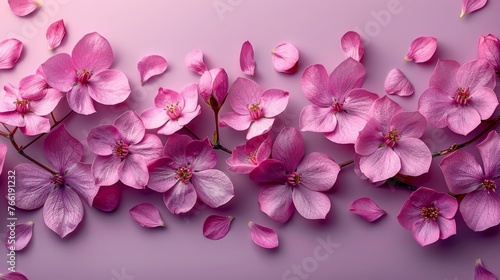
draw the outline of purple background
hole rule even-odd
[[[0,3],[0,39],[15,37],[23,41],[25,46],[23,57],[12,71],[0,71],[0,85],[7,83],[17,84],[22,77],[35,72],[38,66],[53,54],[47,50],[45,31],[49,24],[63,18],[69,31],[62,45],[54,53],[69,52],[83,35],[95,30],[109,40],[115,53],[114,68],[124,71],[134,92],[126,103],[111,107],[97,106],[98,113],[88,117],[73,115],[67,122],[68,131],[85,143],[86,134],[94,125],[111,123],[120,113],[130,109],[140,112],[150,106],[159,86],[178,90],[188,83],[197,82],[198,77],[184,66],[184,56],[192,49],[202,49],[209,67],[225,67],[232,81],[242,74],[239,68],[240,45],[248,39],[253,44],[257,63],[255,80],[265,88],[280,88],[291,92],[291,101],[287,109],[279,118],[273,133],[277,133],[284,126],[298,126],[299,111],[308,103],[300,89],[300,76],[306,66],[317,63],[324,64],[329,72],[344,59],[339,42],[345,31],[356,30],[362,34],[366,49],[363,63],[367,69],[366,88],[382,96],[385,76],[394,67],[400,68],[415,86],[416,94],[411,97],[391,97],[408,110],[416,110],[418,97],[426,88],[437,58],[450,58],[462,63],[476,58],[478,37],[490,33],[500,37],[500,1],[492,1],[482,10],[460,19],[461,1],[401,0],[304,1],[264,0],[149,1],[45,0],[43,6],[34,15],[22,18],[12,15],[6,0]],[[471,232],[457,213],[457,235],[424,248],[415,243],[410,233],[399,225],[396,216],[402,204],[410,196],[408,191],[386,187],[376,188],[357,178],[351,166],[342,170],[337,182],[329,195],[333,206],[325,221],[309,221],[296,214],[284,225],[274,222],[259,210],[257,199],[259,187],[245,176],[227,172],[234,183],[236,195],[227,205],[219,209],[197,206],[190,215],[172,216],[163,204],[161,195],[149,190],[140,191],[124,188],[121,205],[114,213],[104,213],[87,206],[84,220],[74,233],[62,239],[44,225],[41,210],[16,212],[20,222],[35,221],[34,236],[28,247],[17,254],[17,269],[32,279],[116,279],[403,279],[472,279],[476,257],[481,257],[488,269],[500,276],[500,233],[498,227],[479,233]],[[285,41],[293,43],[300,51],[300,68],[294,76],[278,73],[272,68],[270,50]],[[430,62],[419,65],[402,60],[413,38],[424,35],[434,35],[439,41],[438,51]],[[323,151],[339,163],[352,159],[353,145],[335,145],[319,134],[304,133],[306,152]],[[129,218],[128,209],[141,202],[151,202],[159,208],[167,228],[145,230]],[[211,213],[236,216],[228,236],[220,241],[212,241],[203,237],[201,230],[204,219]],[[136,64],[142,57],[151,54],[163,55],[170,63],[167,72],[141,86]],[[371,225],[347,210],[350,202],[365,195],[373,199],[389,214]],[[247,219],[274,228],[280,236],[280,247],[275,250],[262,249],[250,241]],[[423,138],[433,152],[470,138],[453,135],[448,129],[429,128]],[[429,174],[413,179],[412,184],[448,191],[435,158]],[[188,126],[200,136],[211,135],[213,129],[212,114],[202,103],[202,114]],[[223,144],[231,148],[243,142],[245,133],[223,128],[220,133]],[[10,149],[0,183],[5,193],[6,172],[25,160]],[[0,235],[4,237],[6,207],[3,199],[0,210]],[[326,256],[319,240],[330,240],[337,247]],[[6,273],[6,251],[2,246],[0,272]],[[218,152],[220,169],[226,171],[226,153]],[[39,157],[42,140],[26,152]],[[286,275],[294,266],[300,267],[303,275]],[[68,110],[60,105],[56,114],[62,117]],[[226,5],[226,12],[217,12],[216,5]],[[90,163],[93,158],[87,150],[84,161]],[[314,260],[317,249],[323,260]],[[26,139],[18,136],[18,143],[26,143]],[[475,146],[466,149],[475,153]]]

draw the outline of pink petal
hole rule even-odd
[[[43,98],[47,93],[47,88],[48,86],[44,77],[40,75],[34,74],[36,75],[30,75],[23,78],[19,83],[19,93],[22,98],[28,99],[31,101],[37,101]]]
[[[199,108],[198,99],[198,88],[196,84],[192,83],[185,86],[180,90],[179,94],[183,97],[184,101],[184,106],[183,112],[192,112],[196,110]]]
[[[301,184],[307,188],[314,191],[326,191],[332,188],[336,181],[340,168],[338,164],[333,161],[330,157],[322,153],[314,152],[305,156],[298,166],[297,169],[297,173],[301,174]]]
[[[8,251],[19,251],[25,248],[29,243],[32,237],[34,223],[31,220],[30,222],[21,224],[16,224],[14,231],[10,228],[6,233],[5,240],[5,245]],[[13,232],[16,234],[14,236],[10,235]]]
[[[173,214],[179,214],[189,212],[194,206],[196,202],[197,198],[197,194],[193,185],[189,182],[186,184],[180,182],[171,188],[163,194],[164,203],[169,211]]]
[[[436,87],[441,89],[445,92],[452,92],[457,90],[458,86],[456,78],[457,73],[460,68],[460,63],[453,60],[439,59],[433,72],[429,83],[429,87]]]
[[[114,125],[120,133],[123,138],[120,140],[125,140],[129,144],[136,144],[140,142],[144,137],[145,133],[145,129],[144,125],[142,121],[135,111],[129,110],[121,115],[115,120]]]
[[[220,126],[224,127],[227,126],[239,131],[247,130],[249,128],[253,121],[250,115],[246,114],[247,115],[241,115],[235,112],[227,112],[229,113],[222,114],[220,117]]]
[[[227,176],[222,171],[214,169],[210,169],[202,171],[198,172],[195,172],[191,180],[195,188],[199,198],[207,205],[212,208],[216,208],[225,204],[234,197],[234,188],[233,184]]]
[[[480,125],[481,121],[481,117],[477,110],[476,110],[470,106],[457,106],[450,111],[446,119],[449,129],[455,133],[462,135],[467,135]]]
[[[482,8],[486,5],[487,1],[488,0],[462,0],[462,8],[461,12],[460,17],[461,18],[468,14],[478,10]]]
[[[408,137],[415,138],[420,138],[424,134],[426,127],[426,121],[424,117],[418,112],[401,112],[394,115],[391,119],[390,123],[391,125],[391,129],[396,129],[403,139]]]
[[[215,152],[207,138],[204,140],[196,140],[189,143],[186,147],[186,159],[190,164],[194,170],[198,171],[210,169],[215,167],[217,163],[217,156]]]
[[[88,93],[95,101],[101,104],[108,105],[114,105],[120,103],[124,101],[130,96],[131,90],[129,85],[128,80],[124,73],[120,71],[111,69],[100,72],[93,76],[87,85],[89,89]]]
[[[71,91],[66,94],[68,104],[72,110],[79,114],[88,115],[92,114],[96,112],[93,102],[93,98],[89,94],[90,87],[83,85],[79,85],[72,88]]]
[[[142,120],[146,129],[155,129],[160,127],[170,120],[164,108],[153,107],[155,108],[149,108],[145,110],[141,113],[140,117]]]
[[[495,36],[491,34],[486,35],[488,36],[481,36],[479,42],[478,51],[480,59],[484,59],[488,61],[492,65],[496,72],[500,72],[500,40]]]
[[[163,73],[167,70],[168,64],[165,58],[161,56],[157,55],[151,55],[145,57],[138,63],[137,67],[141,77],[141,83],[143,84],[152,77]]]
[[[270,131],[275,120],[274,118],[262,118],[253,122],[249,129],[247,133],[246,138],[248,140],[257,136],[262,135],[269,132]]]
[[[3,275],[0,274],[0,279],[5,280],[28,280],[28,278],[24,275],[22,273],[16,272],[10,272],[10,273]]]
[[[414,92],[414,88],[413,86],[399,69],[395,68],[390,71],[387,76],[384,85],[387,94],[395,94],[399,96],[411,96]]]
[[[203,75],[203,73],[207,71],[207,67],[204,61],[203,60],[203,53],[199,50],[193,50],[187,54],[185,58],[185,65],[192,71],[199,74],[199,75]]]
[[[344,53],[347,57],[350,57],[357,61],[360,61],[363,56],[364,52],[364,47],[361,38],[359,34],[353,31],[348,31],[342,36],[341,41],[341,46]]]
[[[390,148],[386,146],[386,147],[377,149],[374,153],[368,156],[362,156],[360,159],[360,168],[362,173],[369,178],[371,182],[377,182],[385,180],[394,176],[400,171],[401,167],[401,162],[398,155]],[[385,168],[379,168],[383,166]]]
[[[238,77],[233,83],[229,89],[228,100],[232,109],[237,113],[241,115],[249,115],[249,111],[248,106],[261,102],[260,98],[263,90],[255,81],[246,78]]]
[[[252,76],[254,75],[255,67],[254,52],[252,44],[248,41],[245,41],[242,46],[241,52],[240,55],[240,65],[241,71],[245,74]]]
[[[303,73],[301,79],[301,84],[302,90],[306,98],[310,101],[315,105],[323,107],[328,107],[332,105],[332,96],[329,90],[328,83],[329,77],[327,72],[324,66],[319,64],[315,64],[317,65],[312,65],[306,68]]]
[[[437,48],[437,39],[431,36],[423,36],[417,38],[411,43],[407,54],[405,58],[406,61],[413,61],[416,63],[420,63],[428,61],[434,54]]]
[[[278,247],[279,243],[278,236],[275,231],[269,228],[260,225],[250,221],[248,221],[248,225],[250,229],[251,234],[251,238],[254,243],[261,247],[269,249]]]
[[[331,106],[325,108],[314,105],[308,105],[303,108],[300,114],[299,121],[299,126],[301,131],[323,132],[322,133],[331,132],[336,129],[337,124],[337,120],[336,115]]]
[[[208,71],[211,73],[212,77],[212,92],[218,104],[218,106],[222,106],[225,100],[228,93],[229,84],[228,80],[228,76],[226,72],[223,68],[218,68]]]
[[[171,135],[182,129],[183,127],[179,122],[178,120],[170,120],[157,131],[158,134],[169,135]]]
[[[115,126],[109,125],[101,125],[92,129],[89,133],[87,137],[87,142],[90,150],[97,155],[103,156],[107,156],[112,154],[113,150],[116,145],[116,141],[120,141],[120,134],[118,130]]]
[[[455,194],[462,194],[471,192],[477,189],[483,180],[483,171],[480,165],[475,158],[469,153],[463,150],[458,150],[442,159],[439,166],[444,176],[447,185],[450,191]]]
[[[373,102],[372,107],[370,111],[371,114],[379,123],[381,125],[382,131],[386,132],[391,130],[390,125],[390,121],[393,116],[403,111],[402,107],[397,103],[387,96],[383,96]]]
[[[8,2],[13,13],[18,16],[24,16],[28,15],[34,11],[42,4],[38,2],[33,0],[8,0]]]
[[[293,203],[300,215],[307,219],[325,219],[331,207],[331,203],[328,197],[324,194],[320,192],[313,191],[307,188],[303,187],[297,187],[293,189],[292,197]]]
[[[34,164],[23,163],[18,165],[14,168],[18,177],[16,181],[19,187],[16,191],[16,207],[27,210],[33,210],[41,207],[45,202],[54,184],[52,184],[53,175],[44,169]]]
[[[163,226],[161,227],[165,227],[165,224],[160,215],[159,211],[157,207],[149,203],[142,203],[133,207],[128,211],[133,220],[139,223],[141,226],[149,228]]]
[[[41,117],[33,113],[29,113],[25,115],[24,116],[25,123],[26,125],[25,126],[20,128],[21,132],[26,135],[29,136],[33,136],[38,135],[42,133],[48,133],[50,130],[50,122],[48,118],[46,117]]]
[[[357,139],[354,146],[356,154],[358,154],[363,156],[367,156],[373,154],[380,146],[384,140],[384,136],[382,130],[378,121],[374,118],[371,118],[366,124],[364,128],[360,131]]]
[[[396,144],[394,151],[398,156],[400,160],[401,168],[398,172],[404,175],[414,176],[418,176],[428,172],[432,161],[432,156],[431,152],[426,144],[422,140],[414,138],[401,138]]]
[[[55,22],[51,24],[48,28],[46,32],[46,37],[48,42],[49,48],[49,50],[52,50],[60,46],[61,43],[63,39],[66,34],[66,29],[64,23],[64,22],[61,18],[61,20]]]
[[[43,211],[43,216],[45,223],[48,227],[62,238],[74,231],[83,218],[84,214],[84,210],[82,202],[80,198],[76,192],[70,188],[57,188],[50,193],[44,206]]]
[[[21,127],[25,127],[26,126],[26,122],[23,116],[16,111],[11,111],[13,112],[8,112],[0,113],[0,122],[9,125]],[[49,131],[50,129],[50,123],[49,125]]]
[[[249,140],[243,145],[237,146],[233,151],[231,157],[226,160],[227,165],[229,170],[242,174],[247,174],[251,172],[255,167],[265,160],[269,158],[271,152],[272,146],[272,139],[270,135],[260,135]]]
[[[416,222],[412,230],[413,237],[419,245],[424,246],[431,244],[439,240],[440,235],[440,231],[437,222],[430,220],[421,219]]]
[[[500,134],[496,131],[493,130],[488,133],[487,137],[483,141],[476,145],[478,149],[482,159],[484,166],[484,172],[486,177],[498,177],[500,174],[500,161],[498,157],[500,153]]]
[[[440,231],[440,239],[445,239],[456,234],[456,224],[455,219],[447,219],[439,215],[436,221],[437,221]],[[441,210],[440,207],[439,210]],[[458,207],[458,202],[457,205]]]
[[[45,156],[50,163],[56,168],[57,172],[64,174],[67,169],[77,162],[81,161],[83,154],[84,148],[82,144],[74,137],[68,132],[66,128],[64,123],[53,131],[45,138],[43,148]]]
[[[155,191],[163,193],[167,191],[175,185],[178,181],[176,172],[177,168],[172,167],[173,163],[173,159],[163,157],[156,160],[152,162],[148,165],[149,176],[149,180],[147,184],[149,188]]]
[[[267,118],[271,118],[276,116],[282,113],[286,108],[288,104],[289,98],[289,93],[285,91],[277,89],[268,89],[263,92],[261,96],[261,100],[260,105],[263,111],[264,116]]]
[[[122,182],[126,185],[136,189],[144,189],[149,179],[148,169],[147,166],[147,162],[141,155],[135,154],[130,154],[123,160],[118,169],[118,172],[121,183]]]
[[[2,143],[0,143],[0,175],[1,175],[3,168],[6,157],[6,156],[8,149],[6,145]]]
[[[163,156],[170,158],[175,161],[178,167],[187,165],[187,161],[185,159],[185,154],[186,148],[189,143],[193,141],[191,137],[184,135],[173,134],[168,137],[165,144],[163,152]]]
[[[418,101],[418,111],[426,118],[427,122],[433,125],[438,128],[447,127],[447,115],[452,109],[455,103],[454,99],[448,97],[447,93],[441,89],[436,87],[431,87],[423,92]]]
[[[50,114],[50,112],[54,111],[55,107],[59,104],[59,101],[63,98],[63,94],[59,91],[51,88],[46,90],[46,96],[39,100],[35,100],[31,101],[31,111],[35,114],[40,116],[44,116]]]
[[[500,224],[500,196],[497,192],[491,191],[491,192],[484,189],[480,189],[470,193],[465,196],[460,205],[460,211],[464,220],[469,228],[475,231],[482,231]]]
[[[476,261],[474,275],[474,280],[496,280],[497,278],[495,275],[484,267],[482,262],[480,258],[477,258]]]
[[[404,203],[399,212],[397,216],[398,221],[402,227],[403,227],[409,230],[412,230],[415,224],[419,221],[423,219],[421,215],[422,211],[422,207],[417,206],[412,203],[411,198]],[[413,192],[411,196],[416,196],[414,195],[417,192]]]
[[[292,74],[296,72],[298,64],[299,56],[299,52],[295,46],[290,43],[282,43],[276,47],[271,51],[272,55],[272,62],[274,67],[276,71],[286,73]]]
[[[496,81],[495,72],[492,67],[487,61],[483,60],[474,60],[465,63],[459,68],[456,74],[456,80],[459,87],[464,88],[469,88],[472,95],[476,91],[484,87],[494,89],[496,85]]]
[[[87,70],[96,73],[109,69],[113,61],[113,52],[110,44],[106,39],[96,32],[94,32],[86,35],[76,43],[71,55],[76,69],[81,70]]]
[[[272,153],[273,158],[283,162],[288,172],[293,172],[296,168],[304,155],[304,141],[302,136],[298,129],[291,127],[283,128],[277,137],[273,146]]]
[[[76,69],[73,63],[73,61],[70,55],[63,53],[54,55],[45,62],[41,66],[47,80],[47,83],[52,87],[58,90],[63,92],[67,92],[71,90],[76,82],[77,82]]]
[[[329,90],[336,99],[340,101],[343,101],[348,93],[350,91],[357,88],[361,88],[364,82],[366,74],[366,69],[362,64],[355,60],[351,58],[347,58],[341,63],[336,67],[329,77]]]
[[[251,172],[249,176],[251,180],[260,183],[268,183],[270,182],[286,184],[286,173],[287,171],[283,162],[275,159],[269,159],[264,161],[260,164]]]
[[[277,222],[284,223],[289,220],[295,209],[292,200],[292,191],[288,186],[279,184],[272,184],[264,186],[260,189],[258,197],[258,201],[260,206],[261,211],[265,213],[272,219]]]
[[[224,238],[230,230],[230,226],[233,220],[234,220],[234,216],[229,216],[209,215],[206,219],[203,225],[203,235],[208,238],[214,240],[218,240]]]
[[[92,173],[95,178],[95,184],[98,186],[107,186],[112,185],[118,182],[119,178],[118,171],[120,166],[121,160],[120,158],[112,155],[107,156],[96,156],[93,162],[92,167]]]
[[[469,106],[475,109],[479,114],[482,120],[487,119],[492,116],[496,109],[499,103],[498,99],[494,90],[489,88],[484,87],[477,90],[471,94],[471,99],[473,99]]]
[[[99,187],[99,190],[94,199],[92,203],[92,207],[94,207],[102,211],[106,212],[110,212],[115,210],[118,206],[120,202],[121,198],[121,189],[120,185],[116,184],[109,186],[103,186]]]
[[[369,222],[371,222],[375,221],[381,217],[386,214],[386,212],[380,208],[378,206],[372,199],[365,197],[357,199],[353,201],[349,207],[349,211],[356,214],[360,216],[364,219]]]
[[[157,135],[153,134],[145,134],[144,138],[137,144],[129,146],[129,152],[141,157],[148,163],[162,156],[163,145],[161,141]]]
[[[18,39],[10,38],[12,39],[7,39],[0,42],[0,69],[8,69],[13,68],[20,57],[23,49],[23,44]]]

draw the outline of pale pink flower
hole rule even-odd
[[[264,248],[269,249],[275,248],[279,246],[279,241],[277,233],[272,229],[262,226],[251,221],[247,223],[251,233],[251,238],[254,243],[259,246]]]
[[[8,0],[9,5],[13,13],[18,16],[25,16],[30,14],[36,10],[41,4],[40,2],[33,0]]]
[[[113,125],[101,125],[94,128],[89,133],[87,140],[90,150],[97,155],[92,165],[92,172],[95,178],[96,185],[101,186],[107,186],[112,185],[119,181],[132,188],[141,189],[145,188],[148,178],[147,164],[151,161],[161,156],[162,143],[158,136],[145,133],[145,127],[139,116],[134,111],[127,111],[117,118]]]
[[[245,41],[242,46],[240,54],[240,67],[242,72],[250,76],[253,76],[255,71],[255,67],[254,52],[252,44],[248,41]]]
[[[462,8],[461,12],[460,17],[461,18],[468,14],[478,10],[482,8],[487,4],[487,0],[462,0]]]
[[[274,67],[276,71],[284,73],[292,74],[296,72],[298,68],[299,55],[299,51],[293,44],[289,43],[282,43],[274,48],[271,52],[272,56],[272,62]]]
[[[456,199],[445,193],[441,193],[429,188],[421,187],[411,194],[409,199],[403,205],[397,217],[400,224],[405,228],[412,231],[413,237],[422,247],[433,243],[441,239],[445,239],[456,234],[456,225],[454,217],[458,208],[458,203]]]
[[[341,41],[341,47],[344,53],[348,58],[352,58],[357,61],[360,61],[364,54],[364,46],[361,39],[360,35],[356,32],[352,31],[348,31],[342,36]]]
[[[349,207],[349,211],[356,214],[360,216],[367,221],[371,222],[375,221],[387,213],[379,207],[372,199],[365,197],[354,200]]]
[[[474,272],[474,280],[496,280],[497,278],[494,274],[485,268],[480,258],[477,258],[476,261]]]
[[[431,36],[423,36],[417,38],[411,43],[407,54],[404,59],[407,61],[413,61],[416,63],[422,63],[428,61],[434,54],[437,48],[437,39]]]
[[[257,167],[260,163],[269,158],[271,153],[272,145],[272,140],[270,135],[259,135],[249,140],[242,145],[235,147],[230,157],[226,161],[229,170],[242,174],[247,174]]]
[[[494,90],[496,83],[495,73],[491,65],[486,60],[478,60],[467,62],[461,66],[458,62],[451,60],[439,60],[431,77],[428,89],[423,92],[418,101],[418,110],[427,120],[431,124],[439,128],[446,127],[458,134],[466,135],[476,128],[480,124],[482,120],[489,118],[494,112],[499,102]]]
[[[168,66],[166,59],[161,56],[157,55],[150,55],[141,59],[137,66],[141,79],[141,83],[143,84],[152,77],[159,75],[163,73],[167,70]]]
[[[16,39],[12,38],[11,39],[7,39],[0,42],[0,69],[8,69],[13,68],[19,59],[21,55],[23,50],[23,46],[22,42]]]
[[[158,227],[165,227],[165,224],[160,215],[158,208],[152,204],[148,203],[142,203],[133,207],[128,211],[132,219],[139,223],[141,226],[149,228]]]
[[[395,94],[399,96],[411,96],[414,92],[414,87],[400,70],[394,67],[388,74],[385,81],[384,86],[387,94]]]
[[[492,66],[499,76],[500,72],[500,41],[495,35],[489,34],[489,35],[480,37],[479,44],[478,48],[479,58],[487,60]]]
[[[65,29],[64,21],[61,19],[51,24],[48,28],[46,32],[46,36],[48,43],[49,47],[49,50],[52,50],[60,46],[61,43],[63,39],[66,34],[66,27]]]
[[[234,216],[227,216],[211,215],[207,217],[203,225],[203,235],[208,238],[214,240],[218,240],[226,236],[230,230],[230,226],[233,220],[234,220]]]

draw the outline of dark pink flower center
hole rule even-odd
[[[51,182],[56,186],[61,186],[65,184],[65,181],[63,176],[59,174],[55,174],[52,179]]]
[[[467,104],[471,98],[470,93],[470,89],[468,88],[466,89],[460,88],[457,89],[457,94],[455,98],[456,103],[463,106],[467,105]]]
[[[436,220],[439,214],[439,210],[437,207],[431,206],[433,207],[422,207],[422,211],[420,215],[425,219],[428,220]]]
[[[77,72],[77,74],[78,80],[80,84],[85,84],[89,81],[93,74],[92,72],[84,69],[80,72]]]
[[[176,179],[180,180],[181,181],[185,184],[188,184],[193,174],[192,173],[191,169],[186,167],[182,167],[176,170]]]
[[[301,183],[301,174],[295,172],[291,172],[293,173],[288,174],[287,179],[288,184],[292,186],[295,186]]]
[[[487,179],[486,179],[481,183],[480,188],[482,188],[489,192],[491,191],[495,192],[497,187],[496,188],[496,184],[493,180]]]
[[[258,162],[256,158],[256,151],[253,151],[255,152],[251,152],[247,157],[246,160],[250,163],[257,166]]]
[[[263,115],[263,111],[261,107],[260,108],[260,103],[256,103],[254,104],[248,106],[248,107],[252,120],[256,120],[260,119]]]
[[[175,120],[179,118],[181,116],[182,110],[178,104],[180,103],[176,102],[178,103],[168,105],[167,108],[166,112],[170,119]]]
[[[17,100],[15,103],[16,107],[16,111],[21,114],[27,114],[30,110],[30,100],[24,99],[22,100]]]
[[[332,105],[332,107],[335,112],[339,112],[343,111],[343,104],[340,102],[336,100],[335,100]]]
[[[393,129],[384,136],[384,140],[386,145],[390,147],[394,147],[396,143],[396,142],[402,137],[398,134],[397,129]]]
[[[117,141],[116,140],[116,145],[113,150],[113,153],[118,157],[122,159],[126,157],[129,153],[129,146],[121,140]]]

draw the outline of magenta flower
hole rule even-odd
[[[34,164],[28,163],[22,163],[15,167],[17,182],[16,207],[27,210],[31,210],[43,207],[43,217],[46,225],[62,238],[74,231],[83,218],[84,208],[81,199],[91,205],[98,189],[95,185],[91,172],[91,165],[78,162],[83,158],[83,145],[76,139],[68,133],[63,123],[45,138],[43,148],[45,156],[49,163],[55,167],[55,174]]]
[[[161,127],[158,131],[159,134],[170,135],[181,129],[201,113],[201,109],[198,103],[198,93],[196,84],[190,84],[185,87],[178,93],[172,90],[159,88],[157,96],[155,98],[155,107],[147,109],[141,114],[141,117],[147,130]]]
[[[374,102],[371,111],[372,117],[361,131],[355,145],[355,151],[359,158],[359,167],[361,172],[372,182],[377,182],[382,181],[394,176],[398,173],[411,176],[418,176],[429,171],[432,155],[429,149],[423,141],[419,139],[424,133],[426,126],[425,118],[419,112],[403,112],[400,105],[385,96]]]
[[[230,157],[226,161],[229,170],[242,174],[247,174],[257,167],[260,163],[269,158],[271,153],[272,145],[272,140],[270,135],[259,135],[247,141],[245,144],[235,147]]]
[[[486,35],[488,36],[481,36],[479,42],[478,51],[480,59],[484,59],[488,61],[492,66],[497,73],[497,75],[500,75],[500,40],[495,36],[491,34]]]
[[[145,188],[148,178],[148,173],[147,164],[151,161],[161,156],[162,142],[156,135],[150,134],[145,134],[145,127],[139,116],[134,111],[127,111],[117,118],[113,125],[101,125],[92,129],[88,135],[87,140],[90,150],[97,155],[92,165],[92,172],[95,178],[96,185],[101,186],[107,186],[112,185],[120,180],[124,184],[133,188],[140,189]]]
[[[169,211],[174,214],[184,213],[190,211],[195,204],[198,198],[207,205],[213,208],[226,204],[234,195],[234,188],[232,183],[228,177],[220,170],[213,169],[217,163],[217,156],[208,139],[193,141],[189,136],[173,134],[166,141],[162,157],[152,162],[148,165],[149,177],[148,187],[163,194],[164,203]]]
[[[443,159],[439,165],[445,177],[446,182],[450,191],[456,194],[466,194],[460,205],[460,211],[468,227],[475,231],[481,231],[500,224],[500,196],[497,191],[497,187],[500,182],[500,134],[495,131],[491,131],[485,139],[477,145],[484,165],[484,170],[474,157],[468,152],[461,150],[456,151]]]
[[[445,193],[441,193],[429,188],[421,187],[411,194],[410,198],[403,205],[397,217],[400,224],[405,228],[412,231],[413,237],[422,247],[433,243],[440,239],[445,239],[456,234],[456,224],[454,218],[458,208],[458,203],[456,199]]]
[[[75,46],[71,55],[63,53],[55,55],[42,64],[42,68],[46,75],[47,81],[50,86],[63,92],[67,92],[66,98],[71,109],[80,114],[88,115],[96,112],[94,105],[92,100],[105,105],[114,105],[122,102],[128,97],[131,92],[127,77],[121,71],[109,69],[113,61],[113,52],[111,46],[107,40],[96,32],[85,35]]]
[[[239,77],[231,86],[228,97],[230,105],[234,112],[225,113],[220,117],[220,126],[228,126],[239,131],[248,130],[246,137],[247,140],[259,135],[266,133],[271,129],[276,116],[283,112],[288,105],[289,93],[278,89],[270,89],[263,91],[261,87],[255,82],[249,79]]]
[[[450,130],[458,134],[466,135],[476,128],[480,124],[482,120],[489,118],[495,110],[499,102],[494,90],[496,84],[495,73],[491,65],[485,60],[477,60],[468,62],[461,66],[458,62],[451,60],[439,60],[431,77],[428,89],[424,91],[420,97],[418,104],[418,111],[425,116],[428,122],[439,128],[448,126]]]
[[[372,104],[378,97],[377,95],[361,88],[365,78],[366,71],[363,65],[352,58],[348,58],[335,68],[329,77],[323,65],[313,65],[308,67],[304,72],[301,79],[302,89],[306,98],[311,101],[314,105],[308,105],[304,107],[300,115],[300,120],[299,124],[301,131],[308,131],[324,133],[327,139],[333,142],[343,144],[355,142],[359,132],[364,126],[370,117],[368,112]]]
[[[323,192],[329,190],[335,183],[340,169],[339,165],[323,153],[314,152],[304,156],[304,141],[302,136],[296,128],[284,128],[279,134],[272,148],[273,159],[268,159],[263,162],[250,173],[250,179],[256,182],[264,184],[259,193],[258,199],[261,210],[274,220],[283,223],[290,218],[296,208],[300,215],[307,219],[324,219],[329,211],[331,206],[330,200]]]

